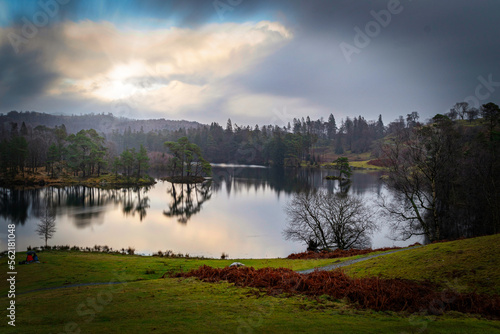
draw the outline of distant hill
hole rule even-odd
[[[50,127],[60,126],[64,124],[68,133],[75,133],[83,129],[88,129],[92,128],[101,133],[110,133],[114,130],[122,132],[129,128],[133,131],[140,131],[142,127],[144,132],[164,130],[177,130],[181,128],[196,128],[203,125],[195,121],[158,119],[138,120],[121,117],[117,117],[110,113],[77,115],[55,115],[33,111],[29,112],[22,112],[12,111],[5,115],[0,113],[0,125],[7,129],[10,122],[21,123],[24,121],[27,126],[35,127],[40,125]]]

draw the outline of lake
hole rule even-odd
[[[294,193],[314,188],[325,188],[329,191],[340,191],[338,181],[324,180],[325,176],[334,171],[315,169],[277,169],[258,166],[239,166],[215,165],[213,169],[213,177],[211,181],[195,185],[175,185],[161,180],[152,187],[111,190],[74,186],[59,188],[51,187],[32,190],[20,190],[0,189],[0,221],[4,222],[0,250],[6,249],[6,223],[16,223],[17,251],[24,251],[29,246],[40,246],[45,243],[35,232],[40,214],[49,203],[56,211],[56,232],[49,245],[72,245],[83,246],[106,245],[115,249],[134,247],[137,253],[149,255],[159,250],[171,250],[176,253],[219,258],[224,251],[231,258],[262,258],[285,257],[291,253],[304,251],[306,246],[302,243],[285,240],[282,233],[287,223],[283,208]],[[361,196],[372,205],[379,195],[388,192],[380,180],[380,172],[363,172],[353,172],[351,185],[347,192]],[[386,221],[379,219],[380,230],[373,235],[372,248],[405,246],[420,240],[416,238],[395,242],[387,237],[389,231]]]

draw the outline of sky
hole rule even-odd
[[[417,110],[424,121],[439,113],[446,113],[457,102],[465,101],[476,108],[487,102],[500,103],[500,1],[431,0],[335,1],[311,0],[212,0],[142,1],[122,0],[96,1],[61,0],[17,1],[0,0],[0,114],[12,111],[35,111],[57,114],[107,113],[137,119],[160,118],[225,124],[228,118],[238,125],[272,124],[284,126],[295,117],[327,118],[331,113],[338,120],[360,115],[374,121],[380,113],[386,123]]]

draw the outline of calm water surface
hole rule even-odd
[[[281,234],[286,226],[286,216],[282,208],[294,193],[313,188],[325,188],[331,191],[340,191],[338,182],[323,180],[332,171],[300,169],[281,170],[261,167],[219,166],[213,168],[213,179],[203,184],[193,185],[174,185],[161,181],[152,187],[110,190],[82,187],[48,188],[33,190],[18,190],[0,189],[0,220],[5,231],[1,233],[0,250],[6,249],[6,223],[16,223],[17,251],[24,251],[26,247],[43,245],[43,241],[35,232],[41,211],[48,205],[55,208],[57,230],[49,245],[72,245],[82,246],[107,245],[115,249],[134,247],[137,253],[150,254],[159,250],[171,250],[177,253],[214,257],[218,258],[223,251],[233,258],[252,258],[285,257],[291,253],[306,250],[302,243],[285,240]],[[377,172],[358,172],[353,174],[349,193],[362,196],[371,204],[380,194],[387,193],[379,179],[381,174]],[[372,244],[373,248],[408,245],[418,240],[414,239],[403,242],[394,242],[386,236],[389,231],[386,222],[378,221],[381,229],[373,235]]]

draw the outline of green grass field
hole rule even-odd
[[[444,287],[452,287],[460,292],[474,292],[500,295],[500,260],[498,255],[500,248],[500,235],[493,235],[484,237],[467,239],[449,242],[432,244],[406,252],[400,252],[354,264],[345,269],[346,273],[356,277],[379,276],[385,278],[404,278],[419,281],[426,280],[440,284]]]
[[[186,258],[153,257],[130,255],[83,252],[75,251],[46,251],[38,253],[42,264],[17,265],[17,291],[21,293],[34,290],[74,284],[98,282],[136,281],[158,279],[165,273],[170,273],[191,270],[203,265],[221,268],[229,265],[233,262],[238,261],[255,268],[272,267],[281,267],[296,270],[304,270],[361,257],[357,256],[339,259],[319,259],[299,260],[277,259],[249,259],[229,260]],[[7,268],[7,258],[0,258],[0,267]],[[16,261],[25,260],[25,253],[18,253]],[[0,293],[4,295],[7,291],[7,285],[1,285]]]
[[[258,290],[238,287],[225,283],[204,283],[195,279],[159,278],[166,272],[186,271],[204,264],[221,268],[236,260],[197,259],[148,257],[62,251],[39,252],[41,264],[17,265],[16,298],[16,328],[8,326],[5,314],[0,329],[2,333],[220,333],[285,333],[289,332],[348,333],[491,333],[500,332],[500,322],[470,315],[453,312],[438,317],[421,314],[408,314],[359,310],[341,300],[333,300],[326,296],[315,299],[299,296],[269,296]],[[497,294],[500,283],[498,251],[499,235],[430,245],[368,260],[346,267],[346,272],[356,276],[380,275],[386,277],[400,277],[417,280],[430,280],[442,283],[455,275],[457,285],[467,291],[478,289]],[[285,267],[297,270],[330,264],[340,259],[311,260],[255,259],[256,260],[237,260],[253,267]],[[70,284],[125,281],[125,284],[83,286],[23,293],[32,290]],[[5,293],[8,289],[6,285],[7,260],[4,256],[0,261],[0,267],[5,268],[0,275],[4,315],[8,302]],[[17,261],[24,259],[24,254],[20,253]]]

